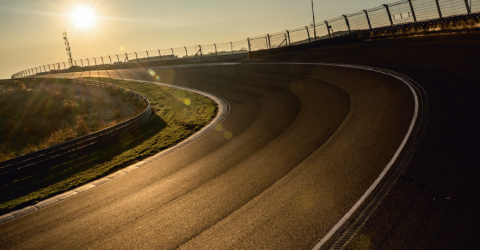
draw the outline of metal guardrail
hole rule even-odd
[[[243,40],[217,44],[197,45],[120,54],[73,60],[72,62],[59,62],[40,66],[24,70],[12,75],[12,78],[19,78],[33,75],[55,73],[82,71],[104,69],[130,68],[136,66],[155,66],[203,61],[228,60],[247,57],[247,52],[277,48],[303,44],[336,37],[362,30],[371,30],[377,28],[393,26],[408,23],[415,23],[426,20],[441,19],[447,17],[470,14],[480,12],[480,0],[403,0],[364,10],[306,26],[260,36],[250,37]]]
[[[142,113],[131,119],[102,130],[74,139],[34,152],[1,162],[0,163],[0,175],[4,175],[34,168],[41,165],[45,165],[50,163],[53,161],[63,161],[69,159],[74,159],[73,157],[77,156],[110,140],[118,137],[123,133],[139,126],[146,122],[150,117],[152,113],[150,102],[146,97],[132,91],[109,84],[90,80],[70,79],[71,84],[72,83],[107,88],[113,88],[122,90],[133,97],[147,102],[147,107]]]

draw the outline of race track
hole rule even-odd
[[[311,249],[327,234],[369,188],[392,158],[408,131],[415,109],[414,95],[406,84],[390,76],[360,69],[312,65],[248,64],[252,62],[331,62],[373,66],[393,70],[411,77],[426,89],[430,104],[429,120],[422,143],[406,171],[360,234],[368,238],[375,249],[437,249],[455,245],[466,250],[477,243],[471,232],[478,228],[478,200],[473,197],[479,186],[478,155],[479,144],[478,121],[479,102],[478,73],[478,36],[466,34],[451,39],[439,36],[373,41],[250,60],[238,65],[162,69],[154,68],[163,82],[207,91],[223,97],[231,106],[230,114],[222,124],[222,130],[212,132],[184,148],[130,174],[58,204],[0,226],[0,249],[70,249],[81,248],[106,249]],[[104,77],[152,80],[145,69],[129,69],[56,75],[56,77]],[[453,225],[458,232],[451,231]]]
[[[171,249],[181,247],[187,249],[249,249],[258,248],[281,249],[311,249],[344,216],[375,180],[391,159],[407,133],[414,111],[414,96],[406,84],[390,76],[358,69],[308,65],[246,65],[236,65],[166,69],[154,69],[164,82],[211,92],[225,98],[231,107],[230,114],[222,124],[222,131],[215,131],[184,148],[124,177],[51,207],[3,225],[0,230],[2,248],[77,248],[116,249],[120,248]],[[77,73],[68,77],[95,76],[151,80],[145,69],[130,69],[109,71]],[[229,140],[224,133],[229,131],[233,136]]]

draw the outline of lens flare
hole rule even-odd
[[[156,75],[155,71],[151,70],[153,69],[148,69],[148,73],[152,76],[155,76]]]
[[[160,76],[156,75],[155,78],[158,82],[160,80]]]
[[[219,132],[222,130],[222,126],[223,125],[219,124],[217,126],[216,124],[215,130]]]
[[[184,98],[183,100],[184,104],[188,106],[189,105],[191,105],[191,101],[187,98]]]
[[[224,133],[225,138],[228,140],[229,140],[233,137],[232,133],[227,131],[227,132]]]

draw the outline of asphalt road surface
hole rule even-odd
[[[360,234],[375,249],[435,249],[444,248],[475,249],[479,224],[479,128],[478,44],[480,35],[439,36],[376,41],[325,48],[246,61],[241,65],[162,69],[154,68],[163,82],[209,91],[225,98],[231,106],[231,113],[222,124],[222,131],[214,131],[184,148],[130,174],[53,206],[0,226],[0,249],[72,249],[76,248],[119,249],[310,249],[318,243],[366,191],[392,158],[407,132],[414,110],[414,99],[411,91],[404,83],[389,76],[359,69],[307,65],[249,65],[245,63],[268,61],[295,62],[330,62],[369,65],[396,71],[411,77],[426,89],[430,105],[429,121],[422,143],[407,170]],[[144,68],[68,74],[69,77],[95,76],[152,80]],[[224,132],[229,132],[234,136],[226,138]]]

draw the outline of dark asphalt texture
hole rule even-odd
[[[322,66],[278,65],[245,65],[241,65],[164,69],[154,68],[162,82],[205,90],[224,97],[231,106],[231,113],[222,124],[222,131],[213,131],[192,144],[130,174],[50,207],[0,226],[0,249],[266,249],[311,249],[350,209],[370,186],[391,159],[406,134],[414,112],[413,94],[405,84],[387,75],[357,69]],[[134,69],[66,74],[70,77],[91,76],[134,78],[152,80],[145,69]],[[231,139],[225,138],[225,131],[233,134]]]
[[[290,61],[344,63],[373,66],[392,70],[408,76],[417,82],[425,89],[429,99],[429,114],[427,127],[421,144],[411,163],[372,218],[368,221],[356,240],[373,249],[480,249],[480,63],[480,33],[458,33],[454,34],[380,40],[347,44],[282,55],[267,57],[271,61]],[[266,61],[266,57],[255,61]]]

